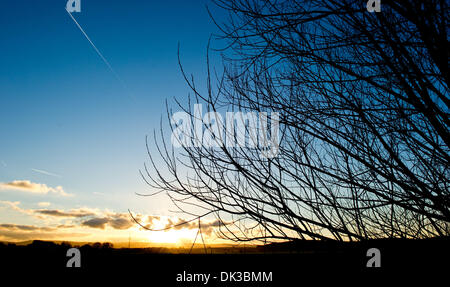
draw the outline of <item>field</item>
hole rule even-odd
[[[165,286],[195,286],[191,284],[200,282],[177,282],[177,278],[186,279],[187,274],[210,274],[211,278],[207,286],[244,286],[244,279],[272,279],[269,281],[261,282],[256,286],[289,286],[282,284],[299,280],[302,276],[316,274],[342,274],[336,280],[344,280],[347,275],[361,274],[369,276],[385,273],[410,274],[417,276],[441,275],[449,266],[447,259],[450,255],[448,238],[422,240],[376,240],[364,242],[348,242],[344,243],[312,241],[304,241],[274,244],[263,246],[231,247],[209,247],[205,250],[203,246],[195,246],[189,255],[190,248],[151,247],[147,248],[115,248],[108,244],[99,243],[79,245],[73,244],[80,250],[81,260],[81,268],[67,268],[66,263],[71,258],[66,256],[67,249],[73,247],[67,243],[57,243],[42,241],[35,241],[27,245],[0,243],[0,252],[2,260],[2,270],[10,270],[14,271],[27,269],[40,270],[49,272],[99,275],[102,270],[119,277],[128,273],[123,270],[144,274],[160,282],[166,282]],[[367,249],[377,247],[381,254],[380,268],[366,267],[367,262],[370,258],[366,255]],[[216,285],[211,285],[213,280],[217,280]]]

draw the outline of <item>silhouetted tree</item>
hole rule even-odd
[[[109,242],[104,242],[103,244],[102,242],[101,248],[104,249],[111,249],[113,248],[113,244]]]
[[[213,214],[222,221],[219,235],[233,240],[314,239],[355,240],[386,237],[423,238],[450,235],[449,148],[449,76],[448,1],[383,0],[381,13],[368,13],[365,1],[341,0],[258,1],[248,0],[215,0],[218,6],[228,11],[229,17],[226,23],[216,23],[222,32],[218,39],[227,43],[223,51],[224,71],[213,84],[208,63],[207,94],[201,94],[193,81],[183,73],[195,96],[193,100],[207,107],[207,112],[233,111],[252,112],[278,112],[280,116],[280,140],[277,156],[264,158],[264,148],[228,147],[223,144],[215,148],[195,145],[196,137],[188,139],[194,147],[184,146],[181,152],[174,150],[161,133],[161,140],[154,141],[167,169],[161,169],[149,152],[154,172],[145,167],[144,177],[151,186],[166,192],[181,211],[201,217]],[[180,103],[179,107],[190,115],[193,121],[198,117],[191,108]],[[179,123],[172,123],[172,131]],[[203,130],[209,129],[204,122]]]
[[[92,244],[92,248],[99,249],[103,248],[102,247],[102,243],[98,242],[96,242]]]

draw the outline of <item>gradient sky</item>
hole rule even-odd
[[[99,233],[99,240],[129,237],[130,230],[119,224],[128,209],[147,215],[170,215],[174,208],[164,196],[153,198],[137,197],[135,193],[152,192],[140,177],[139,172],[146,160],[145,136],[152,134],[153,129],[158,129],[160,118],[165,116],[165,100],[175,97],[182,99],[187,97],[189,90],[181,75],[177,58],[177,47],[180,42],[181,56],[185,71],[194,74],[201,85],[205,75],[207,42],[211,34],[217,31],[205,8],[207,0],[185,1],[115,1],[81,0],[81,12],[73,15],[125,84],[121,83],[97,54],[65,10],[66,0],[49,0],[31,1],[10,0],[2,2],[0,15],[0,97],[0,240],[25,239],[24,233],[27,229],[42,233],[52,232],[48,239],[57,239],[61,228],[67,228],[67,234],[86,233],[82,236],[63,238],[81,241],[85,239],[94,240]],[[98,218],[103,219],[95,228],[85,222]],[[76,213],[92,214],[84,217]],[[66,212],[55,216],[55,211]],[[53,210],[46,213],[41,210]]]

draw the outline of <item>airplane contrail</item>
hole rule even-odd
[[[94,49],[99,56],[107,66],[117,79],[122,85],[125,89],[125,90],[129,91],[125,83],[119,76],[112,67],[108,61],[99,50],[95,45],[81,26],[76,20],[70,12],[66,9],[65,8],[66,11],[77,26]],[[129,96],[134,99],[134,97],[130,94]]]
[[[46,175],[51,176],[57,177],[61,177],[60,175],[56,174],[43,170],[42,170],[31,168],[32,171]]]

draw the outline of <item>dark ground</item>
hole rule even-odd
[[[448,277],[450,272],[450,251],[449,247],[450,239],[409,240],[382,240],[354,243],[315,242],[307,241],[292,243],[275,244],[263,247],[234,250],[234,254],[170,254],[163,249],[150,248],[146,249],[114,249],[107,246],[91,246],[85,245],[79,248],[81,255],[81,268],[66,268],[68,245],[49,242],[36,241],[26,246],[18,246],[11,244],[0,244],[1,272],[4,276],[16,271],[27,275],[26,271],[38,271],[42,274],[61,274],[69,278],[91,275],[100,278],[116,279],[134,277],[149,278],[150,282],[161,282],[156,285],[148,284],[144,286],[303,286],[306,279],[315,279],[321,281],[344,282],[353,277],[362,275],[367,278],[378,278],[385,274],[408,278]],[[221,272],[272,272],[272,282],[220,282]],[[180,283],[176,281],[177,275],[184,271],[191,273],[208,273],[218,278],[212,280],[206,285],[201,282],[194,284],[188,282]],[[366,250],[373,247],[378,248],[381,253],[381,268],[366,268],[367,259]]]

